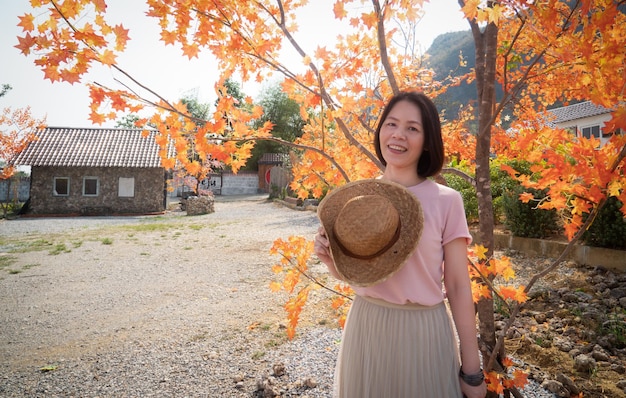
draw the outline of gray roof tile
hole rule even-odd
[[[159,155],[159,147],[155,140],[156,131],[150,130],[147,137],[143,137],[141,129],[83,128],[70,128],[48,127],[37,132],[38,139],[32,142],[28,146],[16,159],[14,163],[18,165],[74,167],[125,167],[148,168],[162,167]],[[174,156],[174,150],[172,146],[168,149],[169,156]]]
[[[609,113],[611,112],[611,110],[598,105],[593,104],[591,101],[587,101],[576,104],[549,110],[547,111],[554,115],[555,119],[550,122],[557,124],[575,120],[598,115]]]

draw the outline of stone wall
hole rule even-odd
[[[30,205],[28,210],[32,214],[142,214],[164,211],[165,207],[164,179],[165,175],[163,168],[113,168],[33,167],[31,173]],[[99,192],[97,196],[83,196],[83,177],[97,177],[99,181]],[[70,182],[69,192],[68,196],[53,195],[54,177],[68,177]],[[128,178],[134,178],[134,197],[119,197],[119,177]]]

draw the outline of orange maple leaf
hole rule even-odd
[[[18,44],[13,47],[19,49],[22,54],[25,55],[29,55],[31,47],[36,43],[36,38],[32,36],[28,33],[25,33],[27,34],[23,37],[18,36],[17,38],[18,40]]]
[[[166,158],[162,157],[161,162],[163,167],[167,169],[173,169],[176,163],[176,160],[172,158]]]
[[[106,119],[105,115],[102,114],[95,111],[91,111],[93,112],[90,112],[89,120],[90,120],[95,124],[101,125]]]
[[[534,195],[528,192],[524,192],[520,194],[519,195],[519,200],[523,203],[527,203],[533,200],[534,200]]]
[[[516,387],[521,388],[527,385],[528,383],[528,374],[522,370],[516,368],[513,372],[513,383]]]
[[[520,286],[516,288],[509,286],[504,286],[499,289],[500,296],[506,299],[511,299],[520,303],[522,303],[526,301],[528,297],[524,291],[524,287]]]
[[[364,24],[370,29],[376,27],[376,26],[378,22],[378,17],[375,12],[371,12],[369,13],[364,13],[361,15],[361,19]]]
[[[500,378],[497,372],[493,371],[489,372],[485,375],[485,380],[487,384],[488,390],[496,393],[501,394],[504,392],[504,388],[501,382],[500,383]]]
[[[70,70],[66,69],[62,70],[59,76],[60,76],[60,80],[67,82],[71,84],[78,83],[80,82],[80,74],[74,72]]]
[[[112,51],[107,49],[98,57],[101,62],[106,65],[114,65],[116,61],[116,56],[114,52]]]
[[[22,27],[22,30],[27,32],[35,30],[34,29],[34,17],[32,14],[28,13],[21,16],[19,17],[20,21],[17,25],[18,26]]]
[[[188,44],[186,43],[182,45],[183,53],[185,55],[190,59],[197,57],[198,53],[199,53],[199,49],[198,45],[194,44]]]
[[[161,40],[167,45],[174,45],[175,42],[176,44],[177,38],[177,33],[173,31],[163,30],[162,30],[160,36],[161,34]]]
[[[343,18],[347,16],[347,12],[342,1],[337,1],[334,3],[333,10],[336,19],[342,20]]]
[[[116,44],[115,49],[118,51],[122,51],[124,50],[129,39],[129,30],[124,28],[123,25],[119,24],[120,25],[116,25],[113,29],[114,34],[115,32],[116,40]]]

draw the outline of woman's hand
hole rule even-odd
[[[326,264],[332,264],[333,262],[332,258],[330,254],[329,245],[329,241],[327,237],[326,233],[323,227],[319,227],[318,232],[315,236],[314,249],[315,254],[317,255],[320,260]]]
[[[471,398],[484,398],[487,392],[486,383],[484,382],[477,386],[471,386],[466,383],[460,378],[461,387],[464,397]]]

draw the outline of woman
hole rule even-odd
[[[374,143],[378,158],[386,167],[381,178],[402,185],[420,201],[423,212],[424,225],[419,243],[404,265],[381,282],[366,286],[352,286],[356,295],[346,322],[335,373],[334,396],[343,398],[416,397],[426,398],[485,397],[486,389],[478,352],[475,315],[467,266],[467,246],[471,239],[460,194],[452,189],[438,184],[428,178],[438,173],[443,166],[444,152],[439,116],[435,105],[423,93],[403,92],[392,98],[385,107],[376,130]],[[328,266],[329,272],[337,278],[342,279],[336,268],[325,229],[321,227],[315,239],[315,254]],[[458,336],[454,332],[444,301],[444,295],[448,299],[451,313]],[[460,364],[457,344],[458,340],[460,347]]]

